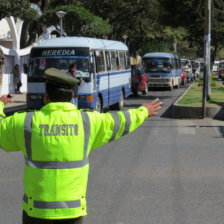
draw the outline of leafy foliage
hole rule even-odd
[[[128,35],[127,42],[132,55],[136,53],[146,42],[152,39],[150,34],[157,29],[158,20],[160,9],[159,4],[157,0],[139,0],[133,3],[133,0],[115,0],[111,1],[107,0],[102,1],[92,0],[88,0],[86,1],[81,1],[85,8],[86,8],[93,13],[101,17],[105,20],[109,22],[112,27],[112,31],[109,36],[109,39],[114,39],[124,41],[123,35]]]
[[[64,17],[63,20],[64,28],[69,36],[81,35],[98,37],[108,33],[111,31],[110,26],[106,21],[104,21],[99,17],[94,15],[85,9],[81,7],[73,6],[60,6],[46,12],[40,17],[39,22],[40,24],[44,24],[47,26],[56,25],[60,22],[56,15],[56,12],[61,10],[67,13]]]
[[[198,55],[202,56],[203,54],[204,39],[205,21],[205,1],[199,0],[187,0],[183,1],[179,0],[160,0],[161,5],[163,5],[165,13],[162,19],[163,24],[170,25],[173,27],[181,26],[187,28],[188,32],[187,40],[189,41],[191,45],[194,45],[198,47]],[[211,33],[212,55],[213,62],[217,53],[223,46],[224,24],[224,1],[220,0],[213,0],[212,3]]]
[[[63,28],[66,32],[68,36],[85,36],[98,37],[102,37],[102,35],[107,34],[111,32],[111,28],[109,24],[101,18],[92,14],[87,10],[80,6],[71,5],[63,6],[57,6],[56,8],[50,9],[49,8],[54,5],[56,1],[48,1],[48,4],[41,4],[45,1],[38,1],[40,8],[46,9],[41,17],[33,14],[31,18],[26,19],[24,23],[23,35],[24,35],[30,38],[24,38],[21,45],[24,47],[32,43],[35,39],[37,34],[39,36],[46,28],[53,25],[59,29],[59,25],[60,21],[56,14],[56,12],[61,10],[67,13],[63,19]],[[57,34],[59,35],[59,31]],[[74,1],[69,1],[72,2]]]
[[[110,39],[125,41],[123,37],[124,35],[128,36],[126,42],[130,50],[131,55],[142,54],[148,51],[175,51],[176,45],[178,53],[187,57],[203,56],[204,36],[205,1],[201,0],[135,0],[137,1],[129,0],[58,0],[0,0],[0,12],[1,18],[12,15],[24,19],[23,36],[21,46],[24,47],[32,43],[36,37],[40,35],[46,27],[53,25],[59,29],[59,20],[55,13],[61,9],[67,13],[63,19],[63,28],[69,36],[88,36],[101,38],[106,35]],[[212,0],[212,58],[214,59],[223,47],[224,25],[224,0]],[[30,2],[37,4],[44,14],[41,17],[33,10],[28,7]]]
[[[27,13],[26,12],[27,8],[29,8],[29,0],[1,0],[0,3],[0,21],[3,18],[11,16],[18,17],[24,18],[23,17],[23,15]]]

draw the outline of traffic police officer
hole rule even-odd
[[[63,220],[59,223],[82,223],[82,217],[87,215],[86,206],[86,192],[88,179],[89,165],[88,157],[91,150],[106,144],[123,136],[131,132],[141,125],[147,117],[156,115],[161,106],[161,102],[157,99],[148,103],[144,104],[137,109],[131,109],[127,111],[122,111],[110,113],[86,112],[79,110],[71,103],[72,97],[73,85],[77,84],[78,80],[59,70],[52,68],[45,70],[46,80],[46,92],[44,98],[45,105],[40,111],[17,113],[9,117],[5,117],[4,111],[4,105],[12,101],[13,94],[9,95],[5,95],[0,98],[0,144],[3,149],[8,152],[15,151],[22,151],[25,157],[24,183],[23,210],[23,224],[43,223],[48,224],[58,223],[57,220]]]

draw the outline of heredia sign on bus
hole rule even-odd
[[[42,57],[40,58],[47,57],[70,57],[83,56],[88,57],[89,55],[89,49],[87,48],[52,48],[44,48],[34,47],[31,51],[31,57]]]
[[[75,56],[75,52],[74,48],[73,50],[69,50],[67,49],[65,50],[59,49],[55,50],[46,50],[42,51],[42,56]]]

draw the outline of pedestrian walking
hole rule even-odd
[[[46,92],[44,96],[45,106],[38,111],[32,112],[15,113],[13,116],[6,117],[4,113],[4,105],[13,101],[14,94],[6,95],[0,97],[0,145],[6,152],[17,151],[22,151],[25,157],[24,184],[24,193],[22,205],[23,209],[23,224],[54,224],[58,223],[69,224],[81,224],[83,219],[82,217],[87,215],[86,202],[86,193],[88,180],[89,164],[88,156],[92,150],[117,139],[133,131],[137,128],[149,117],[156,115],[160,108],[162,103],[157,99],[143,105],[136,109],[132,109],[110,113],[101,113],[94,111],[86,111],[79,110],[71,103],[73,94],[73,86],[78,83],[78,80],[64,72],[54,68],[50,68],[45,71],[46,79]]]
[[[19,66],[17,63],[14,67],[13,73],[14,75],[14,79],[15,93],[22,93],[20,92],[20,88],[22,85],[21,81],[20,78],[21,80],[21,75]]]
[[[4,57],[1,57],[0,62],[0,75],[2,78],[4,67],[5,62]]]

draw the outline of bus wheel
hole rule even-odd
[[[119,102],[115,104],[114,105],[113,109],[118,110],[122,110],[124,107],[124,97],[123,90],[121,93]]]
[[[100,98],[98,95],[96,104],[95,109],[95,110],[101,113],[102,111],[102,103]]]

